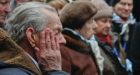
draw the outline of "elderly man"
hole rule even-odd
[[[59,49],[59,45],[65,43],[65,39],[63,37],[61,33],[62,27],[60,20],[57,13],[55,9],[50,6],[47,5],[42,3],[32,2],[33,3],[30,2],[22,5],[21,5],[14,10],[7,20],[6,23],[5,29],[6,29],[14,40],[15,41],[23,48],[23,50],[19,48],[14,49],[13,50],[14,46],[10,45],[10,47],[6,45],[3,46],[2,49],[6,48],[5,50],[0,50],[4,53],[0,55],[3,55],[5,55],[5,57],[8,55],[9,58],[5,58],[1,57],[4,63],[1,63],[9,66],[7,66],[3,65],[4,68],[0,68],[0,73],[3,75],[67,75],[66,73],[61,71],[61,55]],[[7,53],[7,48],[10,48],[10,49]]]
[[[5,21],[6,16],[7,16],[10,11],[10,1],[12,0],[0,0],[0,27],[3,27],[3,25]]]

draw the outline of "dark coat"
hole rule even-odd
[[[80,37],[74,34],[71,31],[65,30],[64,29],[63,34],[67,42],[66,45],[62,46],[61,46],[62,62],[63,60],[62,64],[63,70],[70,73],[72,75],[99,75],[98,70],[99,70],[97,66],[95,57],[93,53],[91,52],[91,48],[90,48],[88,43],[87,43],[82,40],[81,39]]]
[[[97,39],[100,49],[101,54],[104,58],[105,59],[104,62],[104,66],[103,75],[128,75],[128,73],[126,71],[121,65],[119,61],[115,55],[113,53],[113,47],[104,42],[99,40],[100,39]]]
[[[125,51],[126,53],[128,58],[131,58],[129,56],[130,52],[129,49],[130,51],[131,42],[134,30],[135,24],[129,24],[128,27],[129,25],[128,29],[129,27],[129,33],[128,34],[129,38],[127,42],[126,43],[126,47]],[[117,37],[121,32],[122,28],[122,24],[121,23],[117,23],[114,21],[113,20],[112,30],[113,34],[114,32],[117,33]],[[118,39],[114,44],[114,45],[117,49],[119,53],[120,51],[120,46],[119,48],[120,43],[121,42],[122,43],[124,41],[122,41],[118,42],[120,41]],[[120,39],[123,39],[121,37],[123,36],[120,36]],[[118,36],[118,38],[119,38],[119,37]]]
[[[131,41],[132,43],[131,42],[130,53],[130,57],[132,61],[133,65],[133,67],[134,75],[140,75],[140,23],[137,23],[135,27],[134,33]]]

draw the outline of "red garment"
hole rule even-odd
[[[112,46],[112,39],[111,35],[107,35],[105,36],[97,34],[96,37],[102,42],[104,42],[111,46]]]

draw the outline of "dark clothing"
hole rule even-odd
[[[132,41],[130,49],[130,54],[129,54],[133,64],[133,71],[134,75],[140,75],[140,23],[137,23],[135,27],[134,33],[132,39],[131,43]]]
[[[117,32],[117,37],[119,38],[115,41],[114,45],[115,47],[118,51],[119,54],[120,50],[120,44],[121,44],[123,48],[124,48],[128,58],[131,58],[129,56],[130,52],[129,51],[131,43],[132,38],[135,25],[136,24],[130,24],[128,25],[129,31],[128,35],[127,33],[128,37],[128,40],[126,41],[124,41],[124,35],[120,35],[120,34],[122,30],[122,26],[124,26],[120,23],[117,23],[113,21],[112,32],[115,33],[115,36]],[[120,41],[119,42],[119,40],[120,40]]]
[[[139,8],[140,0],[133,0],[133,5],[134,3],[133,7],[134,5],[133,12],[135,19],[136,17],[137,22],[139,22],[140,20],[140,13],[139,15],[140,11]]]
[[[64,29],[63,34],[67,42],[66,45],[62,46],[61,46],[62,62],[63,60],[62,64],[63,70],[70,73],[72,75],[99,75],[97,64],[95,57],[95,56],[91,51],[91,47],[89,47],[90,45],[83,40],[77,35],[76,35],[70,31],[69,30],[65,30]]]
[[[98,39],[97,40],[99,45],[101,49],[100,50],[102,51],[100,51],[105,60],[104,61],[104,66],[103,75],[128,75],[128,73],[126,71],[121,65],[118,59],[116,58],[118,57],[113,54],[113,47],[109,45],[105,42],[101,41]]]
[[[114,35],[112,36],[118,39],[115,39],[115,41],[113,41],[114,49],[114,54],[118,57],[121,64],[127,71],[129,74],[132,74],[132,68],[133,66],[132,61],[130,55],[131,54],[130,50],[131,42],[133,34],[134,26],[135,28],[135,23],[131,24],[133,23],[129,24],[131,23],[127,24],[127,23],[131,21],[132,20],[129,21],[124,24],[118,22],[117,24],[117,21],[113,21],[113,23],[112,30]]]
[[[120,0],[105,0],[107,4],[111,6],[115,6]]]
[[[20,66],[7,64],[0,62],[0,75],[37,75],[32,72]],[[51,72],[47,72],[44,74],[42,75],[69,75],[67,73],[60,71],[49,71]]]

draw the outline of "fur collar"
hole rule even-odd
[[[72,31],[68,30],[63,30],[63,32],[62,32],[64,36],[64,37],[66,40],[67,41],[66,46],[76,51],[84,53],[90,53],[91,51],[90,44],[85,41],[82,39],[81,38],[81,37],[73,33]]]
[[[25,51],[12,40],[4,30],[0,28],[0,35],[1,33],[0,38],[0,60],[5,63],[8,64],[20,66],[25,68],[29,70],[35,74],[36,75],[41,75],[41,71],[37,68],[30,58],[26,55]]]

